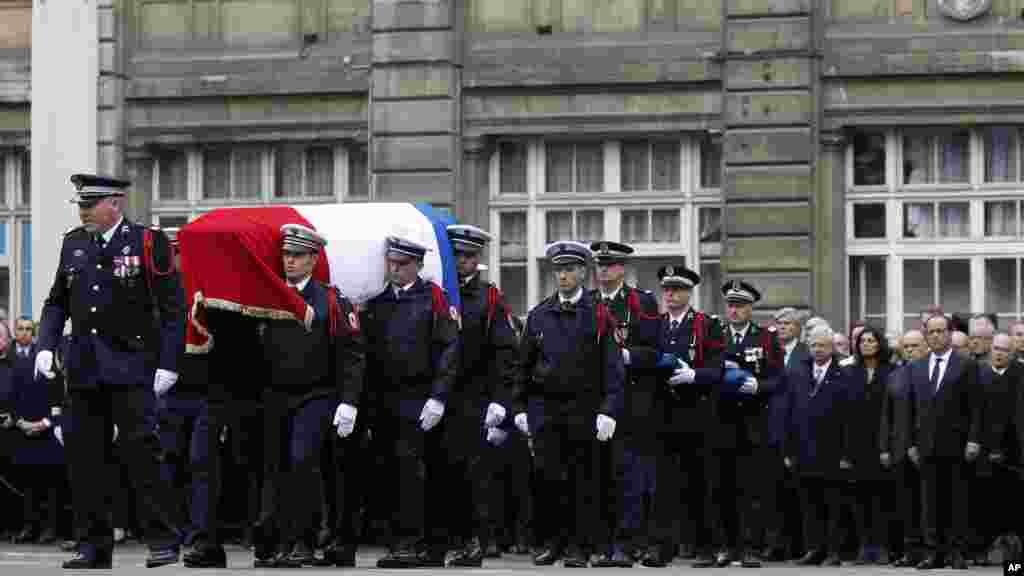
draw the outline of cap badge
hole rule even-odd
[[[667,266],[666,269],[666,275],[671,276],[673,276],[675,273],[673,266]]]

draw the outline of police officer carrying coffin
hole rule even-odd
[[[387,500],[383,503],[389,511],[391,541],[388,554],[378,560],[378,568],[444,567],[447,535],[440,528],[445,522],[442,517],[449,512],[450,503],[441,498],[446,491],[440,481],[447,459],[442,449],[443,430],[439,427],[445,414],[449,393],[455,386],[459,368],[459,329],[455,308],[449,306],[444,289],[419,277],[427,247],[406,238],[389,237],[386,256],[389,276],[388,288],[367,303],[362,324],[367,341],[368,361],[367,365],[368,401],[370,405],[373,452],[384,465],[380,480],[386,487],[378,492]]]
[[[312,544],[316,533],[314,520],[320,508],[320,478],[321,450],[337,428],[338,435],[346,436],[352,432],[362,389],[365,360],[359,324],[353,305],[335,289],[320,283],[312,275],[326,241],[317,231],[299,224],[287,224],[281,227],[284,278],[314,312],[310,330],[294,320],[273,320],[267,323],[263,336],[265,355],[271,359],[268,386],[264,393],[265,453],[263,502],[260,518],[254,531],[256,567],[276,566],[296,568],[314,563]],[[277,557],[273,556],[275,544],[279,547]]]
[[[613,242],[593,242],[589,247],[594,254],[598,287],[591,291],[592,296],[607,307],[613,318],[616,342],[622,350],[625,373],[622,418],[618,419],[617,434],[614,440],[599,446],[599,474],[602,487],[599,498],[602,510],[608,517],[602,519],[601,527],[612,543],[595,562],[595,567],[627,567],[633,565],[632,547],[644,535],[645,505],[645,480],[653,481],[653,450],[657,429],[651,425],[650,415],[657,379],[651,370],[656,360],[658,312],[658,302],[652,293],[625,284],[625,263],[634,250],[630,245]],[[599,533],[596,544],[603,545],[604,535]]]
[[[614,337],[615,326],[610,313],[582,286],[591,252],[585,244],[571,241],[561,241],[550,244],[546,251],[558,283],[557,293],[544,300],[529,313],[521,345],[522,363],[514,422],[524,434],[532,434],[540,484],[537,506],[538,524],[551,531],[546,549],[534,558],[535,565],[552,565],[569,546],[564,563],[568,568],[588,566],[587,537],[593,533],[595,511],[592,502],[596,487],[596,440],[606,442],[612,438],[621,409],[624,375],[622,355]]]
[[[83,225],[64,235],[56,277],[43,309],[35,371],[53,378],[53,356],[68,318],[72,325],[65,364],[70,400],[74,408],[74,426],[64,439],[70,467],[74,507],[84,525],[77,556],[63,564],[67,569],[112,567],[113,530],[108,517],[113,476],[111,433],[115,426],[119,429],[120,452],[132,464],[126,468],[139,495],[139,511],[149,544],[149,568],[178,562],[180,515],[159,472],[159,444],[144,415],[149,396],[164,394],[177,380],[179,352],[184,346],[182,306],[170,243],[163,231],[147,229],[122,217],[121,204],[128,181],[99,176],[78,174],[70,179],[78,190],[77,204]]]
[[[711,424],[713,389],[721,379],[722,327],[717,316],[710,316],[693,308],[690,302],[692,291],[702,280],[697,273],[680,264],[662,267],[658,272],[665,310],[660,319],[658,351],[676,362],[666,386],[660,387],[656,415],[663,423],[663,449],[656,464],[655,492],[652,507],[660,518],[659,527],[662,531],[670,526],[668,518],[683,518],[686,523],[682,530],[683,544],[693,546],[697,557],[694,567],[714,566],[710,518],[706,512],[711,488],[706,479],[708,429]],[[675,540],[662,533],[652,539],[661,544],[660,549],[651,550],[644,560],[645,565],[655,567],[667,565],[672,555],[669,546]]]
[[[759,504],[765,496],[764,491],[776,486],[767,486],[759,472],[774,464],[773,458],[777,458],[768,443],[769,421],[768,403],[771,396],[779,392],[783,366],[783,351],[774,329],[764,329],[752,320],[753,304],[761,299],[760,293],[748,282],[733,281],[725,283],[721,289],[726,301],[729,327],[725,331],[725,373],[713,407],[716,418],[710,438],[712,450],[708,470],[710,483],[712,487],[711,526],[718,527],[716,538],[723,549],[715,560],[718,567],[737,561],[744,567],[759,567],[757,540],[765,526]]]
[[[506,409],[502,404],[515,387],[518,365],[518,346],[502,293],[491,283],[480,279],[478,271],[480,252],[492,238],[487,232],[471,225],[451,225],[446,228],[456,256],[462,306],[461,369],[455,388],[450,392],[446,409],[445,444],[451,464],[447,485],[451,495],[448,501],[455,504],[469,500],[469,506],[452,513],[454,534],[465,538],[466,545],[449,558],[448,566],[480,567],[489,543],[493,543],[496,518],[490,513],[491,479],[498,454],[485,440],[498,443],[507,433],[497,428],[505,421]]]

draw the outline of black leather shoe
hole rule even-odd
[[[326,559],[330,561],[335,567],[355,567],[356,564],[355,559],[356,545],[338,544],[336,543],[327,548],[324,554]]]
[[[539,566],[548,566],[553,565],[561,558],[561,553],[557,550],[553,548],[549,548],[544,550],[533,558],[533,564]]]
[[[695,546],[691,544],[684,543],[679,545],[677,555],[679,558],[688,560],[697,558]]]
[[[227,562],[225,550],[219,546],[211,546],[201,545],[195,547],[183,556],[183,562],[186,568],[227,568]]]
[[[482,567],[483,560],[485,556],[484,550],[477,538],[473,538],[464,548],[455,552],[446,562],[447,566],[452,567]]]
[[[564,568],[587,568],[589,564],[587,556],[581,553],[577,552],[569,555],[564,559],[563,564]]]
[[[77,550],[79,545],[78,541],[74,540],[65,540],[59,544],[59,549],[64,552],[73,552]]]
[[[84,550],[80,548],[78,552],[72,559],[65,561],[62,565],[62,569],[72,569],[76,570],[85,569],[103,569],[108,570],[112,568],[112,558],[111,554],[98,552],[94,550]]]
[[[640,561],[642,566],[652,568],[663,568],[668,566],[669,562],[657,547],[652,547],[644,554]]]
[[[939,557],[934,554],[930,554],[915,566],[918,570],[923,570],[940,569],[944,567],[944,563]]]
[[[742,559],[740,563],[741,567],[746,568],[759,568],[763,565],[761,561],[752,551],[748,551],[744,552]]]
[[[708,568],[716,566],[716,558],[709,553],[705,553],[701,554],[698,554],[695,560],[691,565],[692,567],[697,568]]]
[[[825,558],[825,554],[817,550],[809,550],[806,554],[796,561],[796,564],[800,566],[814,566],[821,565]]]
[[[834,567],[841,566],[842,564],[840,556],[837,554],[833,553],[826,558],[823,563],[826,566],[830,566]]]
[[[41,545],[47,545],[55,543],[57,539],[56,535],[56,531],[51,529],[47,529],[38,537],[37,543]]]
[[[631,555],[626,555],[621,549],[617,549],[613,552],[604,554],[592,563],[592,567],[605,568],[628,568],[634,566],[634,561]]]
[[[150,548],[145,563],[147,568],[153,568],[171,564],[175,564],[179,562],[179,548],[173,545],[172,547]]]
[[[417,567],[426,568],[441,568],[445,567],[445,551],[433,551],[427,550],[419,553]]]
[[[915,555],[907,553],[909,554],[905,554],[898,559],[893,562],[894,567],[916,567],[920,561]]]
[[[280,556],[274,555],[267,557],[256,557],[254,560],[254,568],[272,568],[276,567],[279,557]]]
[[[715,558],[715,567],[724,567],[729,566],[733,559],[733,555],[726,551],[720,551]]]
[[[406,548],[390,552],[377,561],[377,568],[384,568],[401,569],[408,568],[415,568],[419,567],[419,556],[415,550],[410,548]]]
[[[13,538],[13,543],[18,544],[24,544],[31,543],[35,541],[37,537],[35,530],[31,527],[26,526]]]
[[[953,569],[960,570],[965,570],[969,567],[963,556],[960,552],[953,552],[950,556],[949,566]]]
[[[501,558],[502,554],[496,542],[492,541],[486,548],[485,558],[495,559]]]
[[[761,559],[768,562],[780,562],[785,560],[784,550],[780,548],[769,547],[764,548],[761,553]]]
[[[282,568],[300,568],[306,565],[312,565],[314,558],[312,549],[308,545],[304,544],[296,544],[288,554],[280,556],[275,566]]]

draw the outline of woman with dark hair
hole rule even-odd
[[[886,393],[891,366],[888,340],[882,331],[868,324],[858,335],[854,343],[852,360],[843,367],[843,378],[847,401],[844,417],[847,431],[844,452],[851,461],[848,501],[852,504],[860,548],[856,563],[861,565],[873,563],[888,564],[888,532],[889,516],[884,496],[893,492],[887,485],[892,479],[891,471],[884,466],[880,459],[879,434],[883,410],[883,399]]]

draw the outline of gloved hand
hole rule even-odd
[[[676,386],[682,384],[689,384],[694,382],[695,378],[695,371],[684,364],[686,363],[680,361],[683,365],[683,367],[677,368],[673,373],[672,377],[669,378],[668,382],[670,386]]]
[[[891,465],[891,454],[888,452],[884,452],[880,454],[880,463],[883,468],[889,468]]]
[[[844,470],[848,470],[852,468],[850,461],[844,458],[841,458],[839,464],[840,469]]]
[[[154,392],[158,398],[163,396],[168,390],[174,386],[178,378],[178,373],[162,369],[157,369],[154,378]]]
[[[116,443],[117,439],[118,439],[119,431],[118,427],[115,423],[113,426],[113,430],[112,443]]]
[[[920,462],[920,455],[917,446],[912,446],[907,449],[907,456],[915,466],[919,466]]]
[[[504,443],[508,436],[508,432],[496,427],[487,428],[486,441],[493,446],[499,446]]]
[[[660,354],[656,363],[655,368],[660,369],[673,369],[678,368],[678,359],[675,353],[664,353]]]
[[[492,402],[488,405],[484,421],[485,427],[492,428],[499,426],[504,420],[506,415],[506,411],[504,407],[494,402]]]
[[[62,427],[59,425],[53,429],[53,433],[59,444],[63,447],[64,445],[64,441],[62,431]]]
[[[621,353],[622,358],[624,366],[630,366],[631,362],[629,350],[626,348],[622,348]]]
[[[727,369],[725,373],[725,386],[726,390],[731,391],[735,390],[738,393],[742,393],[741,388],[748,378],[752,377],[751,373],[742,369],[735,368],[731,369]]]
[[[973,462],[977,457],[980,452],[980,445],[974,442],[967,442],[965,449],[965,459],[969,462]]]
[[[420,415],[419,419],[421,430],[425,432],[429,431],[435,427],[441,420],[444,414],[445,406],[440,402],[430,397],[425,403]]]
[[[753,395],[757,393],[758,387],[758,382],[756,378],[749,376],[743,382],[739,389],[740,394]]]
[[[724,366],[726,370],[734,370],[739,369],[739,364],[736,362],[732,360],[725,360],[724,362]]]
[[[336,409],[333,421],[333,425],[336,427],[338,436],[342,438],[346,438],[353,432],[356,420],[357,412],[357,408],[348,404],[340,403]]]
[[[608,441],[613,437],[617,421],[603,414],[598,414],[596,418],[597,439],[602,442]]]
[[[56,376],[53,370],[53,352],[48,350],[40,350],[37,354],[35,362],[34,378],[37,378],[40,374],[48,379],[52,379]]]
[[[514,422],[516,426],[524,435],[529,436],[530,434],[528,423],[528,418],[526,413],[518,413],[514,418]]]

